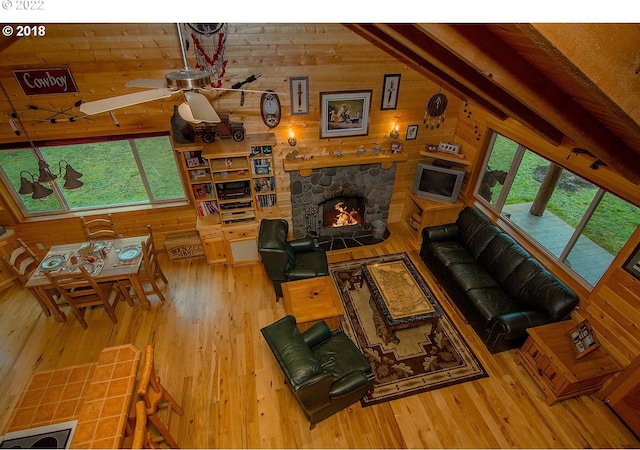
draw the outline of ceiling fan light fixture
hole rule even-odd
[[[196,124],[203,122],[194,118],[193,115],[191,108],[186,102],[184,102],[178,106],[178,113],[185,121]]]

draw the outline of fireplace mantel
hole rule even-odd
[[[359,156],[355,153],[344,154],[343,156],[319,155],[307,160],[301,158],[284,160],[284,171],[299,171],[301,176],[310,176],[313,169],[348,166],[379,163],[383,169],[387,169],[391,167],[394,162],[407,161],[407,153],[402,152],[396,153],[363,154]]]

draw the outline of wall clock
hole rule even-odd
[[[276,127],[279,123],[281,118],[281,105],[278,97],[276,93],[269,91],[262,95],[260,104],[261,108],[261,115],[264,122],[268,127],[272,128]]]

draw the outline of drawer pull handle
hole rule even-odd
[[[548,380],[552,380],[556,377],[556,373],[554,372],[550,374],[549,374],[548,378],[550,379]]]
[[[532,353],[532,357],[535,358],[538,356],[538,350],[536,350]]]

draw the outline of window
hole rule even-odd
[[[582,178],[567,171],[514,141],[494,132],[491,140],[483,175],[476,188],[476,194],[493,209],[543,247],[566,268],[594,287],[640,222],[640,209]]]
[[[27,216],[39,215],[76,210],[99,209],[128,205],[145,204],[154,204],[185,199],[185,194],[170,139],[168,135],[141,135],[113,140],[104,140],[60,145],[46,144],[35,149],[28,147],[16,148],[0,151],[0,171],[4,181]],[[66,162],[83,175],[80,179],[84,184],[80,189],[68,190],[61,188],[65,181],[58,179],[49,187],[55,193],[43,200],[33,200],[30,195],[19,195],[21,175],[32,181],[27,171],[37,178],[39,157],[47,162],[54,174],[58,174],[61,162]]]

